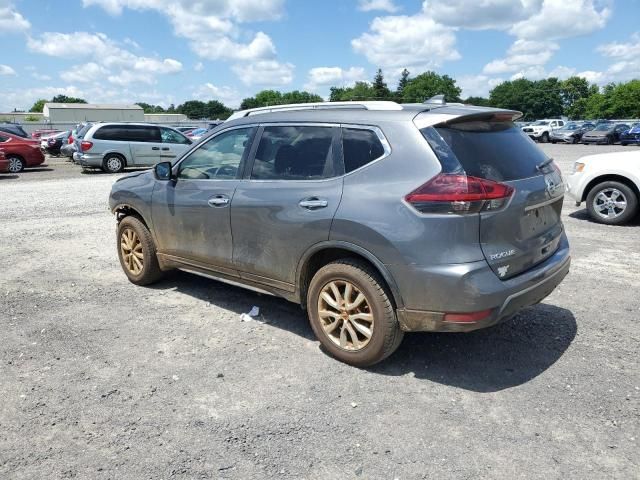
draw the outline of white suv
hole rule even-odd
[[[523,132],[527,134],[530,138],[543,143],[548,143],[550,140],[550,135],[553,131],[564,127],[565,123],[563,120],[557,119],[542,119],[544,120],[539,120],[529,125],[522,128]]]
[[[586,156],[581,158],[575,162],[573,172],[566,180],[568,193],[575,199],[578,207],[584,200],[590,216],[597,222],[613,225],[622,224],[632,219],[638,212],[638,201],[640,197],[640,151],[634,152],[616,152]]]

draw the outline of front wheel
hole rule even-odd
[[[121,220],[117,229],[117,247],[118,255],[122,269],[131,282],[137,285],[148,285],[158,281],[162,278],[163,273],[159,266],[156,254],[156,248],[150,232],[146,226],[136,217],[128,216]]]
[[[13,173],[18,173],[23,171],[25,167],[25,163],[22,158],[14,155],[10,155],[6,158],[9,160],[8,172]]]
[[[310,283],[307,298],[307,308],[311,325],[316,336],[327,351],[338,360],[357,367],[364,367],[372,365],[385,359],[397,349],[403,337],[403,333],[399,326],[391,299],[384,282],[378,273],[366,263],[353,259],[345,259],[333,262],[321,268],[314,276]]]
[[[550,138],[549,139],[549,134],[546,132],[544,132],[541,137],[541,140],[539,140],[543,143],[548,143]]]
[[[626,146],[629,144],[626,142],[621,142],[621,146]]]
[[[634,191],[626,185],[622,183],[613,181],[607,181],[595,186],[591,190],[587,196],[587,208],[590,215],[595,221],[610,225],[619,225],[625,223],[637,214],[638,206],[638,199]]]

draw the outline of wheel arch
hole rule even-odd
[[[102,161],[103,165],[108,156],[114,155],[119,157],[123,160],[124,164],[124,167],[127,167],[129,163],[129,158],[128,160],[127,155],[119,151],[115,150],[111,150],[104,153],[102,159]]]
[[[312,246],[303,256],[299,262],[296,274],[296,294],[302,307],[306,309],[306,298],[309,284],[315,273],[323,266],[329,263],[342,258],[356,258],[368,264],[378,272],[384,281],[390,292],[392,297],[392,301],[395,308],[400,308],[405,307],[397,285],[391,274],[382,262],[369,251],[357,245],[346,242],[338,241],[327,241]]]
[[[115,206],[112,211],[116,216],[118,223],[124,218],[128,216],[132,216],[138,218],[145,226],[145,227],[151,231],[150,226],[138,209],[126,203],[122,203]]]
[[[586,201],[587,197],[591,190],[601,183],[609,181],[613,181],[625,184],[627,186],[632,189],[640,201],[640,187],[631,179],[623,175],[617,174],[605,174],[591,179],[584,189],[581,197],[581,201]]]

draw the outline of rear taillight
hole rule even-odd
[[[513,188],[507,185],[490,180],[459,174],[445,174],[441,173],[406,196],[405,200],[420,212],[425,213],[455,213],[459,214],[474,213],[502,208],[514,192]]]
[[[81,144],[81,148],[83,152],[85,152],[91,149],[93,145],[93,143],[88,141],[82,141]]]

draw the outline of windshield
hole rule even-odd
[[[600,124],[593,130],[598,131],[607,131],[611,129],[613,125],[611,124]]]
[[[575,123],[569,123],[563,128],[566,130],[576,130],[580,128],[580,125],[579,125]]]
[[[547,125],[550,123],[547,121],[540,120],[535,122],[531,125],[537,126],[539,125],[542,126]]]

